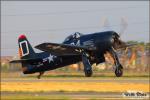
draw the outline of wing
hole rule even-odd
[[[131,48],[137,45],[137,43],[123,43],[125,44],[120,47],[116,49],[118,50],[124,50],[128,48]]]
[[[40,50],[45,51],[58,56],[67,55],[80,55],[81,54],[81,50],[92,51],[97,49],[94,47],[80,46],[72,45],[68,44],[64,44],[50,43],[43,43],[34,47]]]
[[[137,43],[126,43],[126,47],[131,47],[137,45]]]

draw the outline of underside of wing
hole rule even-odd
[[[89,51],[97,49],[93,47],[81,46],[79,46],[67,44],[63,44],[51,43],[43,43],[41,44],[40,44],[34,47],[36,48],[43,51],[48,52],[52,54],[61,56],[64,55],[80,55],[81,54],[81,50],[85,50]]]

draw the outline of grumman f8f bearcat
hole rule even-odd
[[[21,63],[22,65],[22,70],[24,74],[30,74],[38,72],[39,73],[38,78],[40,78],[42,74],[46,71],[55,69],[63,67],[68,65],[77,63],[81,61],[83,62],[85,76],[88,77],[92,76],[93,70],[92,72],[92,67],[91,65],[95,63],[97,64],[105,62],[105,60],[104,53],[109,52],[114,60],[115,70],[115,75],[120,78],[123,74],[123,68],[119,61],[116,51],[119,49],[126,48],[131,45],[126,43],[121,40],[119,34],[113,31],[105,31],[103,32],[98,32],[90,34],[85,35],[78,32],[76,32],[65,39],[63,43],[57,44],[59,43],[43,43],[36,46],[34,47],[36,48],[43,51],[44,52],[39,53],[35,53],[32,47],[27,39],[25,35],[20,35],[18,39],[19,48],[20,60],[14,60],[10,62],[13,63]]]

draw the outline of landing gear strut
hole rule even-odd
[[[115,74],[117,77],[121,77],[123,74],[123,68],[121,64],[119,67],[115,69]]]
[[[39,75],[37,77],[39,80],[41,77],[44,73],[45,72],[39,72]]]
[[[82,59],[84,66],[84,70],[86,78],[87,77],[91,77],[93,72],[92,73],[92,68],[88,58],[86,54],[84,52],[82,55]]]
[[[119,60],[115,51],[114,52],[114,48],[111,48],[110,51],[109,51],[114,60],[115,66],[116,66],[115,69],[115,74],[117,77],[121,77],[123,74],[123,68],[119,61]]]

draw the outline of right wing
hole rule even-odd
[[[132,47],[137,45],[137,43],[124,43],[124,44],[117,48],[115,49],[118,50],[124,50],[128,48],[132,48]]]
[[[81,51],[83,50],[88,51],[92,51],[97,49],[95,47],[83,46],[72,45],[68,44],[64,44],[50,43],[43,43],[34,47],[36,48],[43,51],[48,52],[57,56],[70,55],[81,55]]]

